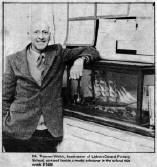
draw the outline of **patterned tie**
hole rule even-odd
[[[41,72],[42,73],[44,69],[45,55],[44,53],[41,53],[37,60],[37,67]]]
[[[40,85],[41,85],[42,75],[44,71],[44,66],[45,68],[44,64],[45,60],[45,54],[43,53],[41,53],[37,60],[37,67],[41,73],[40,81]],[[47,129],[47,128],[45,124],[43,114],[42,116],[41,114],[40,119],[38,123],[37,129],[39,130],[43,130]]]

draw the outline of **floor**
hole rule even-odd
[[[70,117],[65,117],[64,120],[64,137],[63,142],[59,145],[58,150],[58,152],[154,152],[154,138],[140,135],[130,132],[106,126],[96,124],[96,123],[81,120],[76,118]]]

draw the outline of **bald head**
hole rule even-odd
[[[46,21],[42,20],[34,20],[36,21],[32,21],[31,27],[30,30],[30,34],[32,45],[32,49],[36,51],[37,52],[42,52],[47,46],[50,40],[50,34],[51,36],[49,24]]]
[[[47,21],[46,20],[42,20],[38,19],[39,20],[32,20],[31,25],[30,31],[33,31],[37,29],[42,29],[40,28],[47,30],[49,32],[50,31],[50,27]]]

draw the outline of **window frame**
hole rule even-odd
[[[94,46],[96,42],[95,43],[97,36],[97,16],[96,18],[97,12],[97,7],[96,3],[90,3],[89,4],[93,4],[94,6],[94,16],[77,17],[70,18],[69,15],[69,5],[73,3],[68,3],[67,6],[67,29],[66,34],[65,45],[70,47],[81,46]],[[89,21],[92,20],[94,21],[94,30],[93,39],[91,43],[92,44],[74,44],[68,43],[69,31],[69,23],[75,21]],[[78,4],[82,4],[84,3],[80,3]],[[85,3],[87,4],[89,3],[87,3]]]

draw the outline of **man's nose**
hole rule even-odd
[[[41,32],[38,34],[38,38],[43,39],[44,37],[42,32]]]

